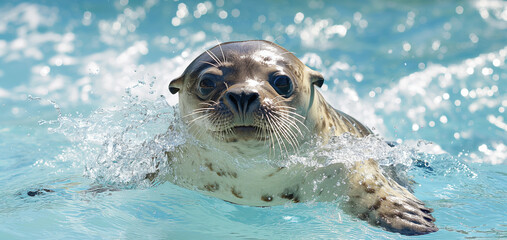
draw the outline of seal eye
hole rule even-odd
[[[288,76],[282,75],[278,76],[275,76],[271,83],[274,88],[279,94],[284,96],[285,97],[289,97],[292,93],[293,88],[292,83],[292,81]]]
[[[204,96],[206,96],[210,94],[215,88],[216,87],[216,83],[212,80],[208,78],[204,78],[200,80],[199,85],[199,89],[198,89],[200,93]]]

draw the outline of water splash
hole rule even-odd
[[[74,161],[76,166],[81,166],[84,170],[84,176],[89,178],[100,184],[120,188],[128,188],[152,185],[150,181],[146,179],[147,174],[158,172],[161,169],[166,169],[165,152],[171,151],[177,146],[185,142],[184,131],[180,130],[181,125],[176,107],[169,105],[163,95],[153,100],[142,100],[137,96],[132,94],[129,88],[122,104],[116,107],[99,109],[87,117],[75,117],[68,115],[58,117],[58,127],[48,129],[52,132],[62,134],[73,144],[56,158],[60,161]],[[146,85],[142,81],[132,88]]]

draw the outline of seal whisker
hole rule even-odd
[[[217,38],[217,42],[222,54],[223,60],[223,62],[227,62],[226,58],[221,45],[219,41],[218,40]]]
[[[194,115],[197,114],[209,112],[209,110],[213,110],[215,108],[201,108],[197,109],[186,115],[182,116],[182,118],[186,118]]]
[[[200,120],[204,120],[207,119],[209,120],[212,116],[213,118],[214,113],[210,112],[212,113],[204,113],[204,114],[193,119],[188,122],[188,124],[194,124],[196,122]]]
[[[284,38],[280,35],[274,39],[273,40],[274,43],[278,43],[277,42],[280,38]]]
[[[289,106],[285,106],[279,105],[276,103],[284,102],[288,101],[286,99],[282,99],[274,103],[274,105],[278,112],[283,112],[285,117],[288,118],[292,119],[296,121],[300,124],[304,126],[309,131],[308,127],[305,125],[303,121],[307,120],[305,119],[307,118],[295,112],[297,109]],[[299,127],[298,128],[297,124],[294,124],[295,128],[302,134]],[[297,117],[301,118],[301,120],[297,118]],[[290,111],[290,110],[294,110],[295,111]]]
[[[280,141],[280,137],[277,129],[274,123],[272,123],[272,125],[271,129],[274,136],[277,144],[278,144],[280,152],[280,155],[284,156],[283,155],[284,152],[283,149],[287,149],[286,148],[285,143],[282,141]],[[282,147],[283,144],[283,148]]]
[[[212,106],[210,105],[214,105],[218,104],[218,102],[210,99],[210,100],[207,101],[209,102],[203,102],[197,104],[209,105]]]
[[[223,62],[211,51],[210,50],[206,50],[206,51],[210,57],[211,57],[216,61],[219,66],[223,66]]]
[[[274,125],[277,126],[279,134],[279,135],[284,146],[285,152],[286,150],[286,156],[290,155],[289,154],[289,150],[285,143],[286,142],[291,146],[293,151],[296,151],[297,147],[295,147],[294,143],[291,141],[289,136],[287,136],[287,132],[283,129],[277,124]]]
[[[286,124],[287,121],[275,116],[272,117],[276,120],[278,120],[275,124],[279,130],[280,132],[291,146],[292,146],[294,152],[295,151],[299,151],[298,146],[298,142],[295,137],[296,137],[294,134]]]
[[[205,129],[204,128],[200,128],[198,125],[194,124],[193,126],[197,127],[197,131],[195,135],[195,138],[198,139],[205,133]]]
[[[235,132],[233,128],[229,128],[228,131],[229,134],[231,135],[235,134]]]
[[[235,133],[233,128],[228,128],[224,131],[223,132],[222,137],[224,141],[227,138],[224,136],[229,135],[234,135]],[[224,124],[225,119],[222,118],[221,121],[221,123],[223,126],[227,124]]]
[[[265,139],[263,135],[264,128],[262,127],[264,126],[256,126],[256,128],[255,135],[257,140],[260,141],[264,139]]]
[[[269,149],[270,150],[269,154],[271,157],[271,152],[272,150],[269,141],[270,139],[272,142],[272,137],[270,137],[271,135],[269,133],[269,126],[268,126],[264,124],[263,123],[262,127],[259,127],[261,136],[261,139],[264,139],[264,144],[270,146]],[[264,115],[263,116],[264,118]]]
[[[294,134],[294,129],[299,132],[299,133],[302,137],[304,136],[302,132],[299,129],[295,122],[285,119],[281,116],[278,117],[278,118],[283,125],[281,126],[289,135],[290,140],[294,142],[296,146],[299,146],[298,136],[295,132]]]
[[[298,119],[286,113],[280,113],[281,117],[288,120],[290,123],[291,121],[291,125],[300,129],[299,126],[300,125],[304,126],[304,128],[306,131],[310,131],[306,125],[304,125],[304,123]]]
[[[305,117],[295,112],[297,109],[293,107],[289,106],[280,105],[277,103],[286,102],[287,102],[287,99],[281,99],[281,100],[274,103],[273,104],[279,111],[283,111],[288,112],[302,118],[303,120],[307,119]],[[294,111],[289,111],[289,110],[293,110]]]
[[[270,147],[270,156],[272,152],[274,157],[275,154],[276,156],[275,151],[275,146],[276,146],[275,142],[275,138],[273,134],[272,123],[271,125],[270,117],[267,115],[265,115],[267,123],[266,127],[266,133],[270,135],[269,139],[271,140]]]
[[[182,116],[182,119],[190,118],[191,117],[198,114],[206,114],[209,112],[207,111],[199,111],[197,112],[193,112],[184,116]]]
[[[218,68],[218,65],[212,63],[207,61],[200,61],[200,62],[208,64],[217,68]]]
[[[288,51],[280,54],[281,56],[287,54],[291,54],[295,55],[297,53]]]
[[[280,105],[276,105],[277,108],[281,108],[293,110],[297,110],[297,109],[293,107]]]
[[[288,120],[290,119],[285,119],[283,115],[280,115],[279,117],[281,122],[285,123],[284,126],[284,127],[286,131],[289,135],[289,140],[293,142],[295,146],[297,153],[299,150],[299,145],[298,136],[294,131],[294,129],[299,132],[299,133],[302,137],[304,136],[295,122]]]
[[[262,128],[257,127],[255,131],[255,133],[256,139],[260,141],[261,139],[260,133],[261,129]]]
[[[201,102],[203,103],[197,103],[200,105],[211,106],[214,104],[206,102]]]
[[[213,115],[209,113],[205,113],[207,114],[204,114],[197,119],[194,119],[188,123],[187,123],[190,128],[191,129],[196,128],[196,132],[194,135],[196,139],[199,139],[204,133],[206,129],[201,127],[197,124],[198,120],[210,119],[212,116]]]
[[[211,110],[215,109],[210,106],[212,105],[208,105],[203,107],[197,108],[196,109],[191,112],[193,112],[201,110]]]
[[[272,104],[276,106],[281,102],[287,102],[287,99],[283,98],[284,97],[279,95],[272,99],[273,101],[273,103]],[[278,100],[279,99],[281,100]]]
[[[195,123],[196,123],[196,121],[192,121],[188,123],[189,128],[192,129],[193,127],[197,127],[197,131],[194,136],[195,136],[196,139],[200,138],[204,132],[205,129],[203,128],[198,127]],[[211,117],[211,114],[207,113],[209,114],[205,114],[200,117],[207,118]]]
[[[210,125],[215,126],[216,129],[217,127],[217,131],[215,131],[215,137],[216,137],[220,140],[224,141],[225,139],[226,134],[230,133],[227,131],[231,129],[229,128],[227,128],[224,130],[221,129],[225,126],[227,126],[227,124],[224,124],[224,118],[222,115],[215,113],[214,113],[212,118],[210,121]]]
[[[283,147],[288,154],[288,151],[284,141],[281,141],[280,140],[280,136],[281,138],[279,131],[280,130],[279,128],[275,128],[276,125],[273,120],[272,122],[273,119],[269,119],[269,120],[271,124],[271,128],[275,136],[280,149],[281,154],[283,155],[283,151],[282,146],[283,144]],[[267,113],[272,117],[273,117],[271,113]],[[281,142],[281,144],[279,143]]]
[[[228,91],[230,87],[228,86],[227,82],[223,81],[225,82],[223,82],[226,87],[225,91]]]
[[[289,114],[293,114],[290,116],[294,117],[298,117],[302,119],[300,120],[306,120],[306,117],[303,116],[293,111],[286,110],[282,109],[278,109],[278,111],[283,112]],[[294,119],[298,119],[298,120],[300,119],[296,118]],[[295,116],[292,116],[293,115]]]
[[[294,133],[293,132],[290,127],[291,127],[299,131],[299,128],[296,123],[292,119],[288,118],[287,119],[287,114],[283,113],[279,113],[277,114],[272,114],[274,115],[273,118],[274,118],[279,122],[283,124],[280,126],[292,133]],[[298,135],[293,135],[296,136]]]
[[[220,62],[211,51],[207,50],[204,51],[213,59],[214,62],[215,60],[216,64],[219,64],[216,66],[220,66]]]
[[[282,112],[284,117],[290,118],[291,119],[295,121],[303,126],[304,126],[307,131],[311,131],[310,130],[304,123],[305,122],[303,122],[297,118],[289,114],[296,114],[298,116],[302,117],[302,116],[296,113],[292,112],[288,112],[280,110],[280,112]]]
[[[235,133],[233,128],[229,127],[228,128],[229,124],[226,119],[225,116],[217,114],[216,120],[213,123],[217,126],[220,131],[219,130],[219,135],[218,138],[225,142],[227,134],[228,135],[234,135]],[[226,128],[223,130],[221,129]]]
[[[217,123],[220,117],[221,116],[214,115],[210,120],[210,125],[216,126],[217,128]],[[223,137],[221,131],[215,132],[215,137],[220,138],[218,139],[223,140]]]
[[[191,120],[186,124],[191,124],[195,122],[196,121],[201,120],[199,119],[204,119],[209,118],[211,114],[204,114],[200,116],[198,116],[198,117]]]
[[[280,116],[280,118],[288,122],[286,123],[289,125],[298,132],[301,137],[304,137],[304,135],[301,130],[297,123],[298,122],[295,122],[289,119],[287,119],[285,115],[284,116]]]
[[[279,114],[284,116],[288,118],[301,124],[305,124],[302,122],[305,120],[304,117],[303,117],[299,115],[294,115],[298,113],[289,112],[281,110],[278,111]],[[299,117],[303,118],[301,119],[297,118]]]
[[[277,96],[273,99],[273,103],[271,103],[275,106],[280,107],[290,108],[295,110],[296,108],[293,107],[288,105],[280,105],[280,103],[289,103],[290,105],[290,101],[282,96]]]

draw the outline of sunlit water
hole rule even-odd
[[[405,238],[371,226],[342,212],[336,203],[311,203],[262,208],[233,205],[159,180],[152,184],[143,178],[158,165],[164,171],[171,171],[164,165],[163,154],[190,140],[178,118],[177,97],[167,91],[168,82],[178,76],[192,59],[210,46],[230,40],[265,39],[274,41],[293,52],[309,66],[323,73],[327,81],[321,91],[332,105],[353,116],[373,128],[378,137],[359,140],[344,136],[309,153],[293,156],[290,161],[301,164],[316,164],[306,160],[316,156],[328,164],[337,161],[351,161],[373,156],[384,166],[396,166],[405,183],[410,183],[415,195],[433,209],[440,231],[418,238],[507,238],[507,166],[507,127],[505,109],[507,105],[507,3],[500,1],[440,2],[365,1],[342,3],[315,1],[295,3],[291,1],[212,1],[208,2],[134,1],[121,0],[108,2],[28,1],[1,1],[0,6],[0,193],[0,239],[26,238],[49,239],[74,238],[219,239],[242,238],[267,239],[351,239]],[[398,145],[389,148],[383,140],[396,141]]]

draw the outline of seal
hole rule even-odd
[[[169,91],[173,94],[179,93],[179,108],[182,119],[194,141],[189,141],[174,151],[166,153],[171,170],[167,179],[178,185],[233,203],[254,206],[271,206],[285,204],[289,202],[330,201],[338,202],[344,211],[370,223],[390,231],[408,235],[418,235],[438,231],[431,213],[432,209],[428,208],[409,191],[393,180],[384,176],[377,162],[371,159],[357,162],[350,166],[335,164],[322,167],[301,166],[302,164],[284,165],[282,159],[298,152],[302,146],[312,145],[315,137],[327,142],[333,137],[347,133],[360,138],[372,134],[371,130],[352,117],[331,107],[317,89],[323,85],[324,79],[322,75],[306,66],[293,54],[275,43],[259,40],[222,43],[206,51],[191,62],[180,77],[170,82]]]

